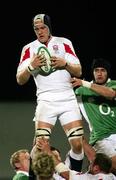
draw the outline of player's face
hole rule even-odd
[[[34,22],[34,30],[38,39],[41,43],[47,43],[49,40],[50,36],[50,32],[48,27],[46,26],[48,25],[46,25],[42,22],[39,20],[38,20]]]
[[[24,153],[21,153],[19,157],[20,165],[20,169],[21,169],[28,172],[29,171],[30,161],[30,156],[28,152]]]
[[[98,172],[99,166],[94,164],[94,161],[90,163],[89,168],[89,172],[88,170],[89,173],[94,175],[95,174]]]
[[[100,68],[95,68],[93,72],[94,78],[96,83],[101,85],[106,83],[108,74],[107,73],[107,72],[105,68],[99,67]]]

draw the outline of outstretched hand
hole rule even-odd
[[[43,137],[41,138],[36,138],[36,147],[42,151],[43,152],[47,152],[47,153],[51,152],[50,147],[50,145],[48,139],[47,139]]]
[[[72,79],[71,77],[71,82],[73,87],[78,87],[82,85],[82,80],[74,77]]]

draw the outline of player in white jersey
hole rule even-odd
[[[76,92],[78,100],[78,102],[80,98],[80,103],[79,103],[81,111],[85,119],[86,119],[90,126],[90,138],[89,143],[95,148],[96,152],[101,152],[107,154],[112,160],[113,172],[116,173],[116,80],[112,80],[109,78],[110,74],[111,65],[110,64],[107,60],[100,58],[93,60],[92,67],[93,81],[91,82],[86,81],[79,79],[73,79],[73,85],[74,87],[78,86],[78,87],[75,92]]]
[[[36,180],[38,177],[38,175],[40,180],[40,175],[43,180],[45,179],[49,179],[50,178],[50,180],[52,179],[61,180],[66,180],[63,177],[58,174],[59,173],[55,171],[55,163],[52,161],[54,161],[49,155],[47,151],[49,150],[47,148],[45,151],[37,148],[37,144],[32,148],[31,152],[30,157],[31,155],[31,170],[33,173],[33,177],[30,179],[34,180],[34,179]],[[60,153],[59,150],[52,146],[49,146],[51,152],[52,150],[52,152],[58,160],[59,161],[61,161]],[[51,176],[51,179],[50,177],[48,176]],[[48,142],[47,139],[46,141]],[[43,179],[42,177],[43,175]]]
[[[59,155],[59,156],[53,153],[55,152],[50,149],[50,146],[47,140],[43,138],[38,138],[37,141],[35,148],[36,148],[36,153],[34,153],[34,155],[39,153],[39,151],[42,151],[44,153],[48,153],[48,154],[53,156],[54,161],[55,165],[55,171],[59,173],[59,175],[63,177],[64,179],[69,180],[116,180],[116,176],[113,175],[110,171],[111,171],[112,163],[111,158],[110,158],[106,155],[102,153],[97,153],[93,161],[91,161],[88,172],[84,173],[79,172],[71,170],[61,161],[61,158],[59,158],[60,154]],[[85,153],[86,152],[86,148],[84,148]],[[34,161],[34,156],[33,159]]]
[[[33,25],[34,29],[37,39],[34,41],[26,45],[22,50],[20,61],[17,71],[16,77],[18,85],[23,85],[28,82],[32,74],[37,88],[36,94],[37,96],[37,105],[34,118],[35,124],[35,136],[39,137],[43,136],[49,139],[52,129],[55,124],[58,118],[67,136],[72,148],[70,152],[70,157],[75,160],[79,161],[78,169],[76,170],[81,171],[82,161],[84,154],[82,148],[82,142],[81,144],[83,134],[82,119],[79,109],[75,94],[74,93],[72,85],[70,81],[71,76],[80,77],[82,73],[80,61],[76,55],[71,41],[67,38],[59,37],[52,36],[51,29],[50,16],[43,14],[39,14],[34,17],[33,21]],[[45,60],[43,56],[37,54],[38,48],[42,46],[47,48],[51,55],[51,65],[54,70],[50,75],[44,76],[39,73],[35,73],[35,70],[45,65]],[[74,169],[73,165],[71,169]]]

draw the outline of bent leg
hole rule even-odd
[[[82,168],[82,164],[84,156],[82,141],[83,133],[82,120],[76,120],[78,121],[74,121],[63,126],[64,130],[65,131],[69,141],[71,148],[71,149],[68,154],[66,158],[65,164],[66,162],[66,164],[70,163],[70,167],[72,170],[76,170],[76,171],[80,172]]]
[[[54,126],[50,124],[45,122],[40,121],[36,121],[35,124],[35,137],[41,138],[42,137],[47,138],[45,139],[49,139],[51,135],[51,130],[53,127]]]

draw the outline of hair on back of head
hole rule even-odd
[[[101,153],[97,153],[96,156],[95,160],[94,161],[94,165],[98,165],[101,171],[106,172],[104,173],[109,173],[111,169],[112,165],[112,160],[105,154]]]

